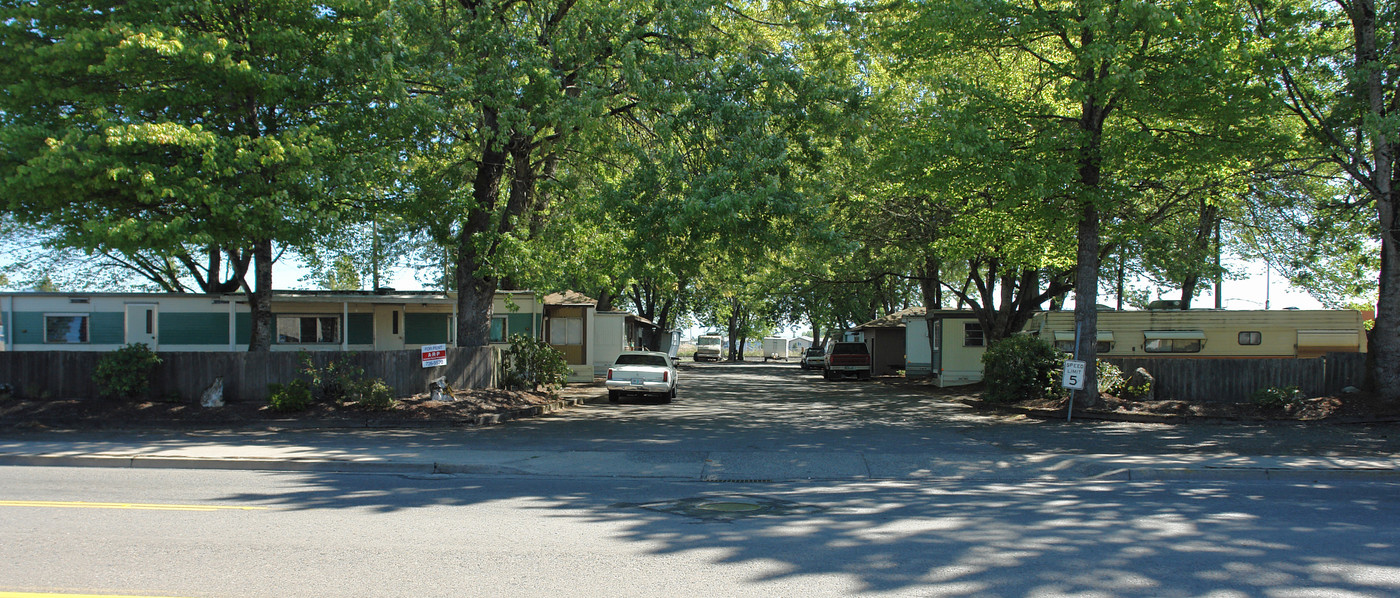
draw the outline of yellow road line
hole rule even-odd
[[[66,594],[44,593],[8,592],[0,591],[0,598],[176,598],[174,597],[133,596],[121,595],[91,594]]]
[[[193,505],[89,502],[77,501],[6,501],[0,500],[0,507],[30,507],[53,508],[88,508],[111,509],[149,510],[198,511],[238,510],[266,510],[266,507]],[[10,598],[5,594],[0,592],[0,598]]]

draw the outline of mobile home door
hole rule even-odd
[[[144,344],[151,350],[158,350],[157,341],[157,306],[153,304],[128,304],[126,308],[125,325],[125,344]]]

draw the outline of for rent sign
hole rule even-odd
[[[428,368],[446,365],[446,344],[436,344],[434,345],[426,345],[421,348],[422,368]]]

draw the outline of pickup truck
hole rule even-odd
[[[824,357],[823,374],[825,379],[832,380],[852,376],[862,380],[871,379],[872,363],[868,348],[863,342],[836,342]]]

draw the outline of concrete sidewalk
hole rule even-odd
[[[72,433],[0,439],[0,465],[398,473],[667,479],[705,481],[878,480],[1021,481],[1211,479],[1241,479],[1305,481],[1342,478],[1400,479],[1400,458],[1288,456],[1076,454],[1036,453],[961,456],[940,454],[765,450],[506,450],[437,442],[432,435],[405,431],[377,436],[369,443],[363,434],[333,433],[306,434],[290,431],[212,433]]]

